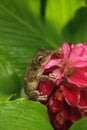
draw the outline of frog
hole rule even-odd
[[[26,71],[24,81],[25,79],[25,92],[30,100],[39,101],[40,101],[44,102],[48,100],[48,99],[47,95],[43,95],[41,94],[43,93],[39,92],[38,87],[40,81],[48,80],[50,79],[48,75],[43,75],[43,67],[46,63],[47,62],[48,62],[51,57],[52,51],[49,51],[47,50],[43,47],[39,48],[39,49],[34,56],[31,63],[28,67]]]

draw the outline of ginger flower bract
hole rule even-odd
[[[60,49],[53,52],[49,61],[43,66],[44,72],[44,74],[49,76],[50,78],[49,82],[48,80],[47,80],[39,84],[39,91],[43,93],[43,95],[47,94],[48,96],[48,101],[44,104],[47,106],[50,119],[51,122],[56,130],[68,130],[69,127],[76,121],[81,118],[85,116],[87,116],[87,44],[80,43],[75,45],[73,44],[67,43],[63,43],[61,48]],[[52,81],[51,79],[53,79],[53,83]]]

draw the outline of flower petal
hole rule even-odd
[[[74,122],[75,122],[82,117],[82,116],[79,110],[75,108],[72,108],[72,112],[71,121]]]
[[[64,55],[64,57],[66,60],[69,56],[71,52],[72,46],[75,46],[69,43],[65,42],[64,42],[61,48],[62,51]]]
[[[73,71],[72,76],[68,77],[67,76],[68,82],[69,82],[76,85],[80,87],[87,87],[87,71],[83,70],[85,69],[79,68],[75,68]]]
[[[43,81],[39,83],[39,91],[43,94],[41,95],[45,95],[49,96],[53,90],[55,86],[53,82],[49,80],[45,80],[47,81]]]
[[[72,62],[75,67],[82,67],[87,66],[87,45],[85,44],[80,44],[82,43],[75,45],[72,50],[70,54],[69,60]]]
[[[46,64],[45,64],[43,68],[44,70],[47,69],[52,68],[50,67],[58,66],[62,67],[61,60],[59,59],[52,59]]]
[[[73,60],[76,60],[77,57],[80,57],[87,58],[87,44],[86,44],[78,43],[80,44],[76,44],[73,48],[72,50],[69,58]]]
[[[80,101],[78,105],[79,108],[87,109],[87,88],[83,88],[81,91],[81,96]]]
[[[68,104],[72,106],[76,106],[79,102],[80,98],[80,92],[77,86],[71,85],[66,86],[68,85],[64,86],[63,94],[64,94],[65,99]]]
[[[87,66],[87,58],[80,57],[76,57],[74,61],[73,59],[73,66],[76,67],[83,67]]]
[[[72,112],[71,110],[71,106],[70,106],[65,102],[63,102],[63,105],[61,111],[61,115],[65,118],[63,119],[70,120],[71,118],[71,113],[72,115],[71,111]]]
[[[59,111],[60,111],[62,104],[62,102],[58,100],[57,99],[55,96],[55,94],[53,94],[49,99],[48,103],[47,104],[47,105],[51,111],[51,112],[55,113]]]
[[[60,50],[56,50],[51,56],[51,59],[62,59],[63,57],[63,52],[62,54]]]

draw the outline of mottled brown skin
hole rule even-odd
[[[27,69],[25,76],[25,92],[28,96],[29,99],[40,101],[46,101],[47,99],[47,95],[44,95],[44,96],[37,90],[39,81],[45,80],[50,78],[49,77],[45,75],[41,75],[43,74],[43,70],[42,68],[45,63],[49,60],[51,55],[50,56],[51,52],[52,51],[49,51],[44,48],[40,48],[37,52],[33,59],[31,64]]]

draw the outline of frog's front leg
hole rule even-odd
[[[57,76],[51,73],[48,75],[42,75],[39,77],[39,81],[51,80],[54,84],[57,80]]]
[[[28,94],[29,99],[31,100],[38,101],[43,101],[41,102],[47,101],[48,97],[47,99],[47,95],[41,95],[41,93],[37,90],[32,90],[34,91],[30,91]]]
[[[29,96],[27,97],[31,100],[40,101],[47,101],[47,95],[42,95],[41,92],[40,93],[38,89],[37,91],[38,85],[38,83],[36,79],[35,81],[31,82],[27,82],[26,86],[25,87],[25,93]]]
[[[31,81],[27,82],[25,89],[25,92],[28,96],[29,99],[39,101],[47,101],[48,100],[48,96],[46,95],[42,95],[41,91],[40,93],[38,89],[37,91],[38,88],[39,82],[46,81],[46,80],[50,80],[54,82],[55,82],[55,76],[49,75],[40,75],[40,76],[41,77],[37,76],[37,79],[31,82],[29,82]]]

